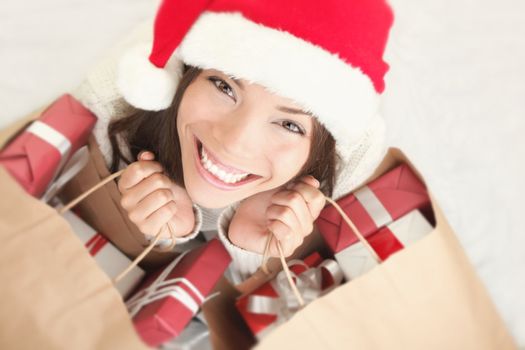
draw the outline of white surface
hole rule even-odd
[[[525,131],[525,3],[519,0],[482,1],[423,1],[391,0],[397,16],[386,57],[392,66],[387,78],[387,91],[385,95],[385,115],[389,125],[391,142],[404,150],[423,174],[440,203],[510,329],[521,345],[525,347],[525,238],[522,227],[525,168],[525,143],[522,135]],[[87,71],[106,50],[137,23],[153,12],[155,0],[71,0],[25,1],[5,0],[0,3],[0,127],[26,114],[79,83]]]

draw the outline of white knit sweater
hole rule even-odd
[[[107,164],[111,164],[111,147],[107,134],[107,129],[110,121],[129,115],[133,112],[133,108],[122,98],[115,84],[119,59],[124,51],[137,45],[149,44],[152,36],[152,20],[139,26],[128,38],[114,47],[107,57],[96,66],[86,78],[71,94],[95,114],[99,118],[94,129],[94,134]],[[239,282],[248,277],[257,270],[262,261],[262,255],[248,251],[233,245],[227,237],[227,230],[238,203],[227,208],[219,209],[210,209],[194,206],[197,224],[192,233],[185,237],[177,239],[177,249],[183,248],[201,232],[208,238],[218,235],[232,257],[233,262],[230,267],[230,276],[234,282]],[[363,137],[361,141],[344,160],[343,166],[339,165],[333,198],[339,198],[358,186],[371,174],[385,154],[386,148],[384,142],[384,125],[381,120],[377,125],[373,125]],[[165,244],[170,242],[161,242]]]

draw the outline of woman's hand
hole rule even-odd
[[[228,237],[233,244],[244,249],[263,254],[268,235],[271,231],[282,246],[285,256],[290,256],[302,243],[305,237],[313,231],[313,222],[319,215],[325,204],[325,197],[319,189],[319,182],[311,176],[305,176],[297,183],[284,187],[256,194],[242,201],[230,223]],[[270,245],[269,256],[279,256],[277,247],[275,243]]]
[[[121,202],[122,207],[128,212],[128,217],[139,229],[143,233],[149,236],[156,236],[162,228],[161,238],[167,238],[172,237],[165,224],[169,223],[175,236],[180,237],[190,234],[196,224],[191,200],[185,189],[172,182],[163,172],[162,166],[154,160],[154,155],[150,152],[142,152],[138,155],[139,160],[129,165],[123,173],[117,186],[122,195]]]

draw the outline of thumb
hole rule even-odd
[[[150,161],[155,159],[155,155],[152,152],[148,151],[142,151],[138,154],[137,158],[139,161],[142,160],[146,160]]]
[[[320,182],[314,177],[310,175],[308,175],[303,177],[299,180],[302,182],[312,186],[316,188],[319,188],[320,186]]]

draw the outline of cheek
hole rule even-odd
[[[204,93],[199,93],[199,91],[195,91],[188,88],[183,98],[179,107],[177,123],[178,127],[183,125],[190,124],[198,120],[207,115],[207,107],[209,104],[206,97]]]
[[[285,182],[296,176],[306,162],[309,150],[309,142],[301,142],[298,146],[297,144],[291,145],[284,145],[275,149],[271,152],[273,161],[273,175],[281,180]]]

